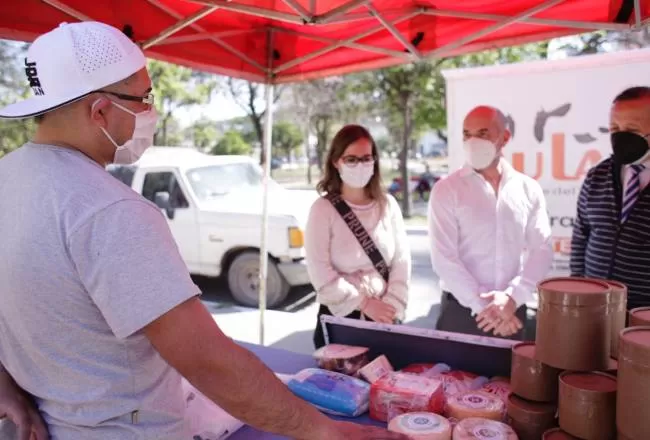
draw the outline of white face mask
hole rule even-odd
[[[111,104],[135,117],[135,127],[131,138],[122,145],[118,145],[112,137],[104,127],[100,127],[102,131],[105,135],[116,148],[113,159],[113,163],[127,165],[136,162],[148,148],[152,146],[155,132],[158,120],[158,116],[155,107],[147,111],[136,113],[121,105],[111,100]]]
[[[374,173],[374,165],[373,161],[368,163],[359,163],[355,166],[351,166],[346,164],[342,164],[339,169],[339,174],[343,182],[350,187],[358,189],[363,188],[368,184]]]
[[[495,144],[488,140],[472,137],[464,141],[464,149],[466,161],[469,166],[476,170],[482,170],[490,166],[494,161],[497,155],[497,149]]]

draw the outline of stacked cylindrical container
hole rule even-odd
[[[634,309],[630,314],[630,325],[645,325],[646,327],[626,328],[627,287],[621,282],[570,277],[548,279],[538,285],[539,300],[536,341],[516,344],[512,350],[511,396],[508,408],[512,424],[522,440],[533,439],[559,440],[563,439],[606,440],[616,438],[626,440],[650,440],[650,308]],[[549,415],[551,408],[557,408],[559,427],[553,427],[554,421]],[[529,411],[522,415],[523,408]]]

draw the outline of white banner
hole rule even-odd
[[[450,170],[454,170],[463,165],[462,140],[462,124],[465,116],[474,106],[487,105],[499,108],[506,115],[513,138],[504,150],[505,158],[517,169],[537,179],[544,189],[553,232],[553,244],[555,255],[553,273],[559,275],[568,274],[571,234],[578,196],[583,179],[590,168],[611,154],[609,135],[609,113],[612,101],[624,89],[634,86],[650,86],[650,49],[578,57],[562,60],[544,61],[468,69],[446,71]]]

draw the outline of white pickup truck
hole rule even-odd
[[[239,156],[211,156],[189,148],[151,147],[135,165],[109,165],[107,169],[114,176],[163,210],[183,258],[191,274],[214,277],[226,274],[229,288],[235,300],[244,305],[255,307],[258,303],[259,267],[262,215],[262,170],[251,158]],[[269,227],[268,240],[269,262],[267,288],[267,305],[275,308],[285,299],[291,287],[310,284],[304,259],[303,234],[309,209],[317,196],[315,191],[303,191],[287,190],[271,179],[269,186]]]

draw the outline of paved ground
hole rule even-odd
[[[265,312],[265,345],[308,354],[314,351],[311,339],[316,320],[317,306],[314,300],[315,294],[309,289],[294,289],[287,301],[280,309]],[[408,233],[413,262],[413,274],[406,323],[413,326],[433,328],[437,316],[440,297],[437,275],[431,269],[429,253],[429,245],[425,230],[413,228]],[[223,280],[214,280],[197,278],[196,281],[204,292],[203,300],[214,316],[217,322],[227,335],[237,340],[259,344],[259,312],[255,309],[236,306]]]

